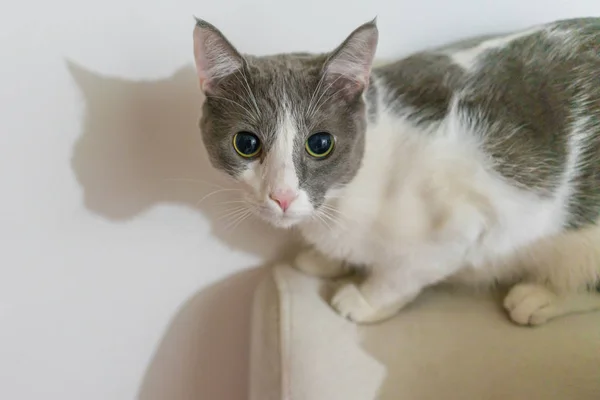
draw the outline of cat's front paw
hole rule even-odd
[[[402,306],[398,304],[386,307],[375,307],[368,301],[360,290],[355,284],[347,283],[339,288],[332,298],[331,303],[332,307],[343,317],[357,323],[364,324],[379,322],[388,319],[397,313]]]
[[[504,307],[508,312],[512,320],[518,324],[523,325],[539,325],[560,314],[555,304],[558,300],[558,296],[543,285],[532,283],[522,283],[514,286],[509,292],[504,301]]]
[[[344,266],[343,262],[327,258],[316,250],[314,249],[310,249],[299,253],[295,260],[294,265],[297,269],[309,275],[321,278],[337,278],[346,274],[347,270]]]

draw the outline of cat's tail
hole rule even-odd
[[[570,230],[560,234],[542,239],[516,253],[517,257],[513,266],[518,268],[521,273],[525,273],[526,280],[542,283],[559,292],[567,292],[580,291],[586,289],[596,289],[600,287],[600,226],[592,225],[585,228]]]

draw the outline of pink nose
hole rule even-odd
[[[285,189],[287,190],[277,190],[273,192],[268,196],[277,203],[284,212],[286,211],[297,196],[297,195],[294,191]]]

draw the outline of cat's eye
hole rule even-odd
[[[332,135],[326,132],[319,132],[312,135],[306,140],[305,147],[308,154],[315,158],[323,158],[329,155],[332,151],[334,147],[334,139]]]
[[[245,158],[251,158],[257,156],[260,152],[262,147],[259,138],[254,134],[250,132],[243,131],[235,134],[233,138],[233,145],[236,152],[241,156]]]

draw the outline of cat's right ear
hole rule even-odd
[[[244,60],[240,53],[235,49],[218,29],[208,22],[196,18],[196,24],[193,34],[195,63],[201,90],[206,93],[210,94],[215,89],[218,84],[219,80],[243,68]]]

